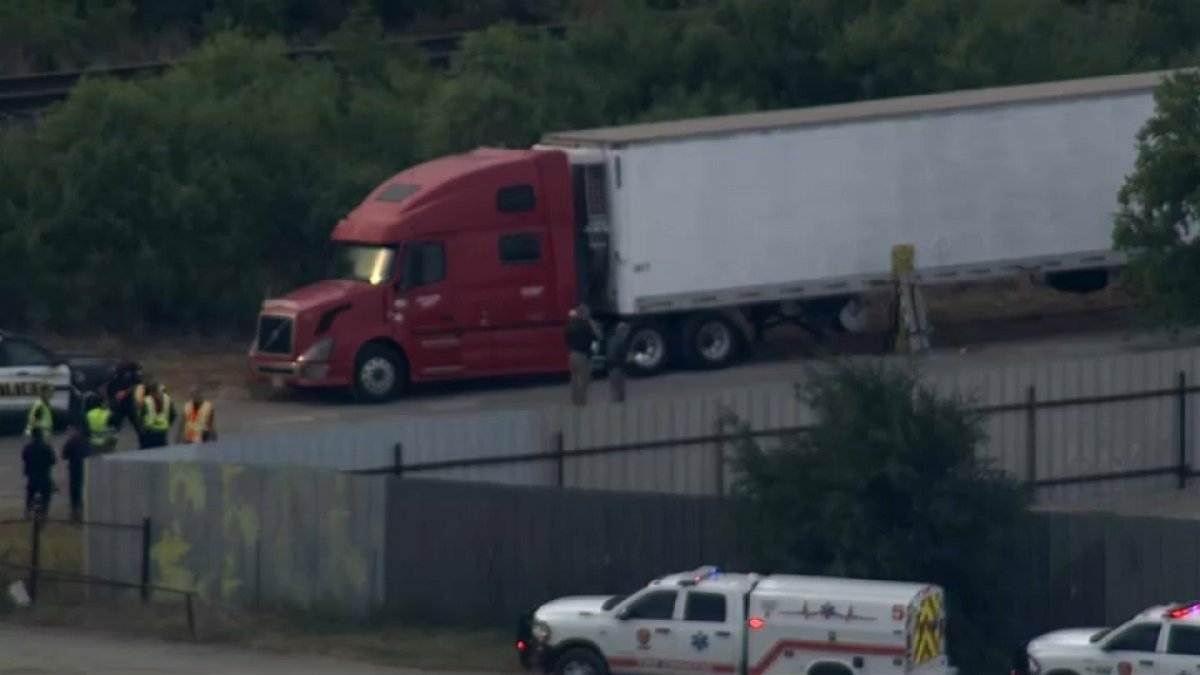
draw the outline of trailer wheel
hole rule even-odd
[[[688,320],[683,327],[683,341],[684,351],[688,364],[692,367],[702,369],[714,369],[726,367],[737,358],[739,351],[739,338],[737,330],[726,318],[717,314],[702,314]]]
[[[630,365],[631,374],[639,376],[649,376],[662,371],[669,365],[671,357],[667,332],[664,324],[656,321],[636,323],[631,329],[629,335],[629,352],[632,357]]]
[[[583,648],[574,648],[569,650],[557,659],[554,665],[554,675],[607,675],[608,671],[606,663],[591,649]]]
[[[408,370],[406,360],[394,349],[382,343],[369,343],[360,350],[355,363],[353,390],[355,398],[360,401],[370,403],[379,403],[389,400],[402,393],[408,385]]]

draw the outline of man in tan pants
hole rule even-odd
[[[573,405],[581,406],[586,405],[592,370],[591,360],[593,345],[598,338],[597,330],[591,319],[590,310],[586,305],[582,304],[570,313],[565,329],[565,341],[569,351],[570,391]]]

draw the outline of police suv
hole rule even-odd
[[[53,388],[51,407],[57,413],[66,413],[74,410],[79,394],[97,389],[107,376],[112,363],[104,359],[81,356],[61,355],[28,338],[0,330],[0,416],[7,418],[27,414],[38,396],[41,387],[48,384]]]
[[[562,598],[543,605],[520,620],[517,647],[523,667],[557,675],[606,675],[610,673],[657,675],[725,673],[732,675],[853,675],[871,673],[944,675],[955,673],[946,656],[942,589],[934,585],[786,575],[726,574],[712,567],[662,577],[630,596],[587,596]]]
[[[1025,648],[1026,663],[1015,663],[1014,675],[1193,675],[1200,673],[1200,603],[1176,604],[1148,608],[1127,621],[1113,628],[1080,628],[1054,631],[1031,640]]]

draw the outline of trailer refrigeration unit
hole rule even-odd
[[[607,327],[620,318],[631,322],[635,369],[646,375],[674,366],[723,367],[750,349],[767,326],[795,319],[813,326],[854,328],[855,301],[867,292],[892,289],[891,249],[897,244],[914,246],[919,284],[975,280],[1039,271],[1054,288],[1078,293],[1101,289],[1123,258],[1111,249],[1112,215],[1123,178],[1135,166],[1135,135],[1153,113],[1153,89],[1167,73],[1150,73],[546,135],[530,150],[484,149],[425,162],[385,181],[335,227],[330,277],[263,304],[250,356],[254,372],[288,386],[350,386],[364,400],[382,400],[400,393],[410,382],[566,371],[562,326],[572,306],[585,301]]]

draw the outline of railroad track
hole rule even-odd
[[[66,98],[72,89],[85,77],[114,77],[126,79],[160,74],[184,61],[161,61],[102,68],[34,74],[0,78],[0,113],[29,113]],[[458,33],[391,40],[384,44],[391,47],[415,47],[426,54],[432,65],[446,68],[468,33]],[[288,58],[329,58],[334,52],[328,45],[292,49],[287,52]],[[565,34],[567,25],[539,26],[559,37]]]

